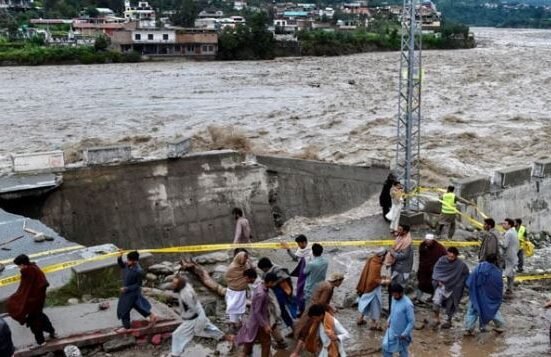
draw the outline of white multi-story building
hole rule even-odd
[[[132,39],[133,43],[145,43],[143,44],[152,43],[156,43],[160,44],[165,43],[176,43],[176,34],[175,30],[165,29],[137,29],[132,32]]]
[[[124,16],[127,21],[137,21],[140,28],[154,28],[156,25],[156,19],[155,10],[151,7],[147,1],[139,1],[137,7],[131,6],[130,1],[126,0],[125,3],[125,7]]]

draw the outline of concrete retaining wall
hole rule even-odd
[[[533,166],[517,167],[495,171],[492,183],[489,177],[475,177],[456,182],[459,195],[465,198],[473,200],[484,212],[499,222],[506,218],[521,218],[527,226],[529,231],[551,231],[550,209],[551,199],[551,162],[536,162]]]
[[[234,206],[241,207],[250,221],[255,242],[277,235],[277,229],[284,221],[297,215],[310,217],[325,214],[339,213],[357,206],[378,192],[388,173],[388,167],[358,167],[271,157],[256,157],[229,151],[218,151],[189,155],[182,158],[111,165],[99,165],[69,169],[65,172],[63,185],[46,196],[24,204],[15,200],[0,203],[5,210],[37,218],[56,230],[66,238],[84,245],[95,245],[107,242],[126,248],[163,247],[194,244],[232,242],[235,222],[230,212]]]
[[[269,179],[270,195],[276,225],[280,226],[285,221],[296,216],[314,217],[329,214],[340,213],[360,205],[375,194],[379,194],[382,184],[388,175],[389,171],[388,167],[380,166],[366,167],[334,164],[322,162],[283,158],[270,156],[257,156],[258,163],[267,167]]]

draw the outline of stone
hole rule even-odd
[[[66,357],[82,357],[82,354],[80,350],[77,346],[71,345],[66,345],[63,350]]]
[[[77,298],[69,298],[67,301],[67,303],[71,305],[75,305],[79,304],[79,299]]]
[[[34,241],[37,242],[44,242],[46,239],[44,234],[43,233],[39,233],[34,236]]]
[[[156,275],[152,273],[147,273],[145,276],[146,280],[151,281],[156,281],[158,279],[157,275]]]
[[[348,80],[348,84],[353,85],[357,84],[356,83],[356,81],[352,79],[350,80]]]
[[[201,302],[206,316],[216,316],[217,314],[217,298],[213,297],[206,297],[201,299]]]
[[[126,335],[116,339],[108,341],[103,344],[103,350],[106,352],[114,352],[134,346],[136,343],[136,339],[134,336],[130,335]]]
[[[168,266],[163,264],[154,264],[149,267],[148,270],[151,273],[159,275],[169,275],[173,273],[171,267]]]
[[[224,342],[221,342],[216,345],[216,349],[215,353],[220,356],[225,356],[229,355],[233,347],[233,345],[231,342],[227,341],[222,341]]]
[[[160,334],[155,334],[151,339],[151,344],[152,344],[156,346],[161,344],[162,342],[162,335]]]
[[[215,267],[212,272],[211,276],[215,281],[219,283],[219,284],[226,285],[225,279],[225,275],[228,269],[228,267],[229,266],[220,264],[220,265],[215,266]]]
[[[357,295],[354,293],[350,292],[346,292],[342,301],[342,304],[341,304],[343,308],[350,308],[356,305],[357,299]]]
[[[195,262],[202,265],[207,264],[212,264],[224,262],[228,262],[229,261],[229,257],[227,253],[228,252],[213,252],[215,253],[211,253],[198,256],[194,258]]]
[[[175,277],[176,279],[176,274],[173,274],[169,275],[164,278],[164,282],[167,283],[173,282],[172,281]]]
[[[425,325],[425,323],[423,322],[416,322],[415,324],[415,328],[416,330],[420,330],[424,329]]]

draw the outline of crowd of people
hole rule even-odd
[[[466,287],[469,297],[464,323],[465,335],[475,335],[477,321],[481,331],[486,331],[491,322],[495,331],[501,333],[505,323],[499,309],[504,298],[512,298],[515,272],[523,269],[519,264],[519,238],[527,233],[520,220],[505,219],[502,224],[505,234],[500,234],[493,219],[487,218],[484,222],[479,253],[479,264],[470,272],[456,247],[451,246],[446,249],[433,234],[427,234],[418,249],[419,261],[416,286],[413,301],[405,294],[411,287],[414,259],[414,249],[409,225],[397,224],[392,231],[394,242],[389,249],[379,248],[366,261],[356,286],[358,298],[358,326],[369,323],[369,329],[384,331],[382,346],[383,356],[408,356],[415,320],[414,304],[431,304],[433,313],[432,328],[450,329]],[[181,356],[194,336],[230,340],[239,350],[241,356],[250,356],[254,343],[260,343],[262,357],[270,357],[272,344],[279,349],[289,349],[286,338],[296,340],[291,357],[299,356],[304,350],[319,356],[346,357],[345,343],[350,334],[338,319],[339,314],[332,301],[334,290],[340,287],[345,277],[337,271],[328,275],[329,262],[323,254],[323,246],[318,243],[310,244],[303,234],[295,238],[296,248],[282,244],[295,266],[291,269],[277,265],[266,256],[256,260],[243,247],[233,250],[233,259],[225,274],[226,287],[225,294],[227,328],[225,332],[210,322],[191,284],[181,274],[172,281],[172,288],[178,300],[182,324],[173,332],[170,356]],[[35,337],[37,348],[45,344],[44,332],[53,340],[57,337],[54,327],[43,311],[48,283],[44,274],[26,255],[20,255],[13,261],[21,270],[21,282],[19,288],[8,300],[6,305],[9,316],[30,328]],[[117,309],[117,315],[123,326],[116,331],[122,334],[131,332],[130,310],[134,309],[154,325],[158,319],[141,290],[144,273],[139,263],[139,252],[128,252],[124,261],[121,253],[117,260],[123,277]],[[241,210],[234,210],[236,222],[235,242],[249,242],[251,234],[248,221],[244,218]],[[11,356],[14,350],[7,324],[0,317],[0,338],[3,356]],[[383,306],[383,294],[388,293],[389,306]],[[444,202],[455,203],[454,196],[447,196]],[[507,279],[504,293],[503,273]],[[387,317],[386,322],[380,321],[384,313]],[[445,321],[441,321],[441,312],[445,313]]]

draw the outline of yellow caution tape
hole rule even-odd
[[[538,280],[551,279],[551,274],[549,273],[542,273],[544,274],[532,275],[524,275],[516,276],[515,279],[516,282],[522,282]]]
[[[142,253],[161,254],[186,253],[192,253],[234,249],[237,248],[260,249],[281,249],[291,245],[295,242],[261,242],[259,243],[233,244],[220,244],[198,245],[183,246],[148,249],[141,249],[138,251]],[[103,260],[112,257],[118,256],[119,252],[113,252],[90,258],[63,262],[46,266],[42,268],[43,273],[48,274],[68,269],[86,263]],[[326,241],[318,242],[327,247],[366,247],[391,246],[396,242],[393,240],[361,240],[357,241]],[[465,247],[474,247],[479,246],[479,242],[442,241],[441,243],[446,246]],[[0,279],[0,287],[15,283],[20,280],[20,275]],[[413,244],[418,245],[423,241],[414,239]],[[48,253],[52,254],[53,250]],[[45,254],[49,252],[42,252]]]
[[[259,243],[235,244],[220,244],[198,245],[171,247],[164,248],[144,249],[138,251],[143,253],[146,252],[154,254],[185,253],[191,253],[233,249],[238,248],[261,249],[279,249],[291,246],[295,242],[261,242]],[[68,261],[50,265],[41,268],[45,274],[53,273],[71,268],[83,264],[107,259],[129,251],[130,250],[126,250],[99,255],[91,258]],[[327,247],[349,247],[353,246],[358,247],[391,246],[395,243],[395,240],[369,240],[347,241],[326,241],[318,242]],[[476,241],[438,241],[445,246],[466,247],[476,247],[481,244]],[[515,277],[515,281],[520,282],[545,279],[551,279],[551,274],[542,274],[538,275],[524,275]],[[20,280],[20,275],[16,275],[0,279],[0,287],[16,283]],[[413,245],[418,245],[424,240],[414,240]],[[48,253],[52,254],[53,250]]]
[[[112,252],[114,253],[109,253],[90,258],[63,262],[46,266],[40,269],[46,274],[57,272],[77,266],[86,263],[103,260],[111,257],[118,256],[119,252]],[[20,275],[17,275],[1,279],[0,280],[0,287],[6,286],[20,281]]]
[[[84,246],[80,245],[72,245],[74,246],[67,247],[51,250],[41,252],[34,254],[29,255],[29,258],[33,259],[35,258],[56,254],[71,251],[79,249],[85,248]],[[8,259],[4,260],[1,260],[0,263],[5,265],[7,264],[11,264],[13,261],[13,259]]]

